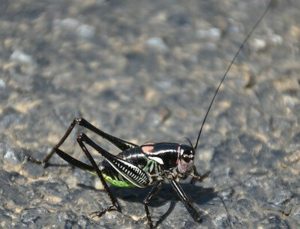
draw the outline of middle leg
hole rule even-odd
[[[153,228],[153,224],[151,218],[148,205],[149,205],[151,199],[159,192],[161,188],[162,182],[158,182],[158,183],[154,185],[150,192],[148,194],[144,201],[143,201],[146,213],[146,215],[149,227],[152,228]]]

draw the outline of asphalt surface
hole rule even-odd
[[[255,23],[266,7],[267,1],[240,1],[236,0],[214,1],[170,1],[160,0],[104,1],[100,0],[68,1],[0,0],[0,228],[147,228],[144,208],[142,202],[149,189],[112,189],[122,207],[122,213],[110,212],[99,218],[90,217],[90,213],[104,208],[109,205],[109,200],[95,176],[70,166],[55,155],[51,160],[52,167],[44,168],[26,160],[26,154],[42,160],[60,138],[75,117],[83,117],[101,129],[116,136],[138,144],[163,141],[187,143],[186,137],[194,143],[203,118],[217,86],[228,65],[247,33]],[[199,143],[195,164],[200,173],[211,171],[210,176],[203,182],[192,185],[187,181],[182,181],[182,186],[197,208],[203,210],[203,220],[199,223],[193,220],[170,186],[166,184],[150,206],[154,224],[159,228],[300,228],[300,125],[300,55],[300,2],[296,0],[276,2],[252,35],[231,69],[210,112]],[[87,161],[76,143],[76,135],[83,130],[79,128],[73,132],[62,148],[78,159]],[[112,153],[117,154],[118,150],[91,133],[87,132],[90,137]],[[101,158],[94,154],[98,162]]]

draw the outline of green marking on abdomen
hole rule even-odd
[[[114,179],[111,177],[103,173],[103,176],[106,181],[112,185],[116,187],[127,188],[131,188],[136,187],[133,184],[128,181],[123,181]]]

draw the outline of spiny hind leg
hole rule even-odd
[[[75,118],[72,122],[63,136],[60,140],[53,148],[44,159],[40,161],[30,156],[28,156],[28,160],[34,163],[43,165],[46,167],[49,161],[54,154],[65,141],[68,137],[76,125],[82,126],[83,127],[97,134],[103,138],[107,140],[122,150],[126,150],[126,149],[135,147],[138,146],[132,143],[116,137],[109,134],[101,130],[93,125],[89,122],[82,118]]]
[[[81,133],[77,138],[77,140],[82,150],[88,159],[90,161],[93,168],[102,183],[106,193],[107,193],[110,199],[112,205],[100,211],[93,212],[92,215],[93,216],[101,217],[101,216],[107,212],[112,211],[117,211],[121,212],[121,209],[119,204],[111,191],[108,186],[103,176],[101,171],[98,166],[91,154],[88,150],[85,145],[85,142],[90,145],[97,144],[93,142],[92,141],[92,140],[88,138],[85,134]]]

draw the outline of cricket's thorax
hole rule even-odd
[[[157,181],[162,180],[165,178],[171,178],[168,176],[174,176],[180,178],[184,177],[191,170],[193,163],[194,152],[192,147],[185,145],[181,145],[177,143],[148,143],[141,146],[129,149],[122,152],[117,157],[123,160],[138,167],[142,171],[146,173],[149,179],[149,183],[146,185],[151,185]],[[115,186],[120,187],[135,187],[137,186],[127,179],[126,178],[124,172],[123,174],[117,171],[109,162],[105,160],[102,164],[102,171],[105,179],[110,183]]]
[[[141,146],[141,149],[148,159],[156,162],[165,170],[169,170],[175,167],[177,162],[178,156],[178,149],[180,145],[176,143],[148,143]]]

